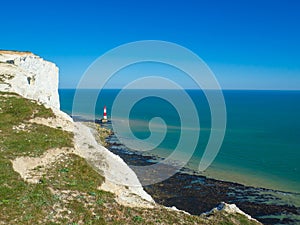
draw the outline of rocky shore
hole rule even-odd
[[[258,188],[246,186],[236,183],[217,180],[205,177],[198,174],[190,169],[184,168],[168,179],[162,182],[143,187],[153,198],[158,203],[169,207],[174,206],[179,209],[186,211],[194,215],[200,215],[210,210],[221,202],[225,202],[236,205],[243,211],[264,224],[300,224],[300,208],[290,205],[279,197],[278,198],[277,191],[262,188]],[[161,159],[156,156],[146,156],[129,150],[121,144],[113,133],[106,138],[107,149],[118,155],[129,165],[141,166],[153,164]],[[139,171],[135,171],[138,177],[141,178],[146,174],[140,174]],[[280,194],[287,195],[291,193],[286,193],[280,192]],[[110,129],[109,125],[105,126]]]

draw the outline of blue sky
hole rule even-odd
[[[214,72],[222,88],[227,89],[300,89],[300,1],[294,0],[280,0],[265,1],[252,0],[220,1],[210,0],[160,1],[156,0],[146,1],[104,1],[100,0],[96,1],[89,0],[83,1],[16,1],[1,1],[1,8],[0,49],[29,50],[48,60],[55,62],[60,67],[60,88],[67,88],[76,87],[77,83],[89,65],[96,59],[107,51],[119,45],[138,40],[161,40],[173,42],[188,48],[200,56]]]

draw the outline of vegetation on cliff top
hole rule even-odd
[[[33,53],[29,51],[25,51],[11,50],[1,50],[0,48],[0,54],[13,54],[24,55],[33,54]]]
[[[73,147],[73,134],[65,131],[29,122],[30,119],[37,117],[50,118],[55,116],[51,110],[31,100],[24,99],[17,95],[9,93],[0,93],[0,211],[0,224],[117,224],[257,224],[243,216],[238,214],[232,215],[226,215],[219,213],[209,217],[192,216],[185,213],[171,210],[158,206],[154,209],[145,209],[125,207],[118,204],[114,199],[114,194],[102,191],[98,188],[104,180],[84,159],[72,153],[67,152],[59,156],[57,160],[45,168],[37,167],[33,169],[32,173],[43,173],[42,177],[37,184],[27,183],[18,173],[13,170],[12,160],[22,156],[38,157],[51,148]]]

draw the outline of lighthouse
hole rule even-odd
[[[108,121],[107,117],[106,106],[104,106],[103,113],[103,117],[101,121],[103,122],[101,123],[106,123]]]

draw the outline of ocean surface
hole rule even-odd
[[[226,131],[223,143],[217,156],[209,168],[200,174],[217,179],[235,182],[250,186],[260,187],[297,194],[298,198],[290,198],[291,204],[300,206],[299,198],[300,188],[300,91],[251,91],[225,90],[223,93],[226,105],[227,119]],[[199,123],[185,111],[183,115],[174,105],[157,96],[176,96],[177,102],[185,106],[185,96],[181,96],[178,90],[130,90],[128,100],[120,103],[118,112],[114,113],[114,119],[117,124],[125,124],[129,119],[130,129],[135,136],[142,140],[148,138],[152,132],[165,136],[162,141],[155,149],[142,154],[156,155],[162,157],[166,157],[172,153],[178,142],[183,131],[192,136],[199,131],[199,139],[193,155],[186,167],[197,171],[200,160],[206,147],[211,130],[211,116],[210,107],[203,92],[198,90],[186,90],[187,93],[192,100],[198,114]],[[106,104],[108,117],[110,118],[114,101],[120,90],[101,90],[95,104],[90,96],[98,95],[98,90],[83,90],[79,91],[83,98],[77,99],[76,109],[72,109],[75,90],[69,89],[59,89],[61,109],[72,116],[79,116],[89,119],[95,114],[97,120],[102,118],[103,108]],[[126,116],[126,109],[134,97],[142,94],[149,96],[135,103],[130,110],[130,114]],[[156,116],[164,120],[164,124],[159,120],[151,120],[151,133],[149,127],[149,121]],[[194,146],[187,146],[181,150],[183,155]],[[187,124],[182,124],[181,117],[189,118]],[[126,137],[126,133],[122,133],[123,137],[130,139],[130,136]],[[167,129],[165,134],[163,128]]]

